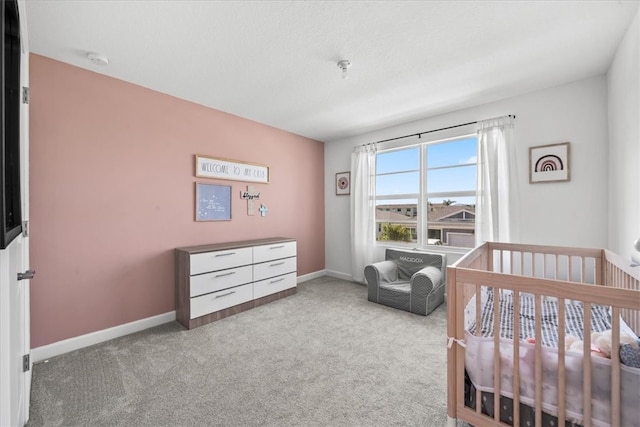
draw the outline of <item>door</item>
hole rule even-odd
[[[23,237],[19,236],[6,248],[0,256],[2,260],[2,286],[5,290],[2,300],[2,309],[4,316],[2,323],[3,345],[2,357],[8,359],[3,362],[2,382],[5,393],[4,411],[0,425],[23,426],[28,417],[28,397],[30,377],[30,370],[24,371],[24,355],[28,355],[29,351],[28,308],[28,284],[17,279],[18,273],[22,273],[26,261],[24,255],[25,242]]]
[[[0,426],[22,426],[28,421],[31,375],[31,363],[24,358],[30,354],[30,284],[28,279],[19,280],[17,275],[29,269],[29,244],[28,233],[24,232],[10,242],[5,249],[0,250]],[[19,114],[20,132],[20,191],[22,220],[28,224],[29,212],[28,199],[28,140],[28,103],[20,102]],[[18,10],[20,29],[20,89],[28,86],[28,50],[25,15],[26,13],[24,0],[18,0]],[[23,230],[29,229],[23,226]]]

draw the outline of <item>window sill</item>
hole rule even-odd
[[[376,246],[382,248],[393,248],[410,249],[420,251],[425,251],[449,254],[464,255],[471,251],[473,248],[452,247],[443,245],[430,245],[423,247],[418,247],[413,243],[391,242],[376,242]]]

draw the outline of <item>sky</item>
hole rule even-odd
[[[431,144],[427,146],[426,154],[427,158],[427,193],[455,191],[476,190],[476,160],[477,140],[475,136],[456,141]],[[419,162],[420,148],[416,146],[400,150],[379,153],[377,157],[377,174],[390,174],[376,177],[376,191],[378,195],[389,194],[419,193]],[[448,197],[438,197],[430,200],[436,204],[447,198],[460,203],[475,204],[474,198]],[[413,203],[417,201],[410,199],[380,201],[376,204]]]

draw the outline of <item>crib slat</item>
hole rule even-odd
[[[584,427],[591,427],[592,410],[591,409],[591,394],[592,389],[591,378],[591,303],[585,302],[583,305],[584,316],[583,333],[583,403]]]
[[[535,427],[541,427],[542,413],[542,344],[541,321],[542,317],[541,300],[541,296],[538,294],[535,295],[535,352],[534,350],[535,358],[535,392],[534,396],[535,410]]]
[[[478,326],[482,324],[481,320],[482,308],[482,288],[480,285],[476,285],[475,294],[476,298],[475,299],[476,310],[475,308],[476,317],[475,321]],[[481,336],[481,328],[476,327],[475,336]]]
[[[481,336],[481,310],[482,288],[480,285],[476,285],[476,296],[475,300],[476,304],[476,326],[476,336]],[[481,392],[477,387],[475,391],[476,396],[475,400],[476,404],[476,408],[475,409],[477,414],[481,414]]]
[[[558,381],[557,385],[558,395],[558,426],[565,426],[565,404],[566,400],[565,379],[565,333],[566,329],[565,306],[565,299],[561,297],[558,301]]]
[[[606,251],[602,251],[599,257],[594,257],[595,262],[594,269],[595,269],[594,282],[601,285],[607,285],[604,274],[604,268],[606,257]]]
[[[453,353],[452,357],[455,362],[453,382],[448,385],[452,388],[452,384],[456,384],[454,393],[452,393],[455,397],[451,407],[452,417],[455,418],[457,414],[457,402],[464,406],[465,353],[465,349],[457,345],[453,347]],[[454,337],[460,340],[464,338],[465,317],[464,313],[465,307],[465,295],[470,287],[466,286],[463,282],[460,287],[457,278],[457,271],[450,277],[455,282],[456,290],[454,294],[456,299],[455,302],[456,311],[455,316],[456,320],[452,327],[455,331]]]
[[[520,373],[519,369],[520,351],[520,320],[520,295],[518,291],[514,291],[513,322],[513,371],[513,425],[516,426],[520,425]]]
[[[493,334],[494,350],[493,358],[494,366],[494,380],[494,420],[499,423],[500,417],[500,392],[501,386],[500,363],[500,310],[499,305],[501,289],[493,287],[494,296],[493,300],[494,308]]]
[[[447,333],[448,337],[458,337],[455,325],[459,322],[464,323],[464,302],[463,298],[457,298],[458,288],[456,281],[456,269],[447,266],[447,296],[448,300],[447,315]],[[454,346],[447,350],[447,382],[448,386],[447,395],[447,414],[449,418],[453,419],[457,418],[456,409],[457,390],[460,388],[456,372],[457,366],[457,359],[455,355],[457,348]],[[456,306],[455,310],[450,309],[451,306]],[[458,307],[462,306],[462,310]]]
[[[617,426],[621,425],[620,402],[620,380],[620,357],[619,353],[620,345],[620,313],[618,308],[612,306],[612,333],[611,368],[611,426]]]

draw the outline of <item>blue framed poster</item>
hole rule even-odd
[[[196,221],[220,221],[231,220],[231,186],[210,184],[196,183],[196,206],[195,211]]]

